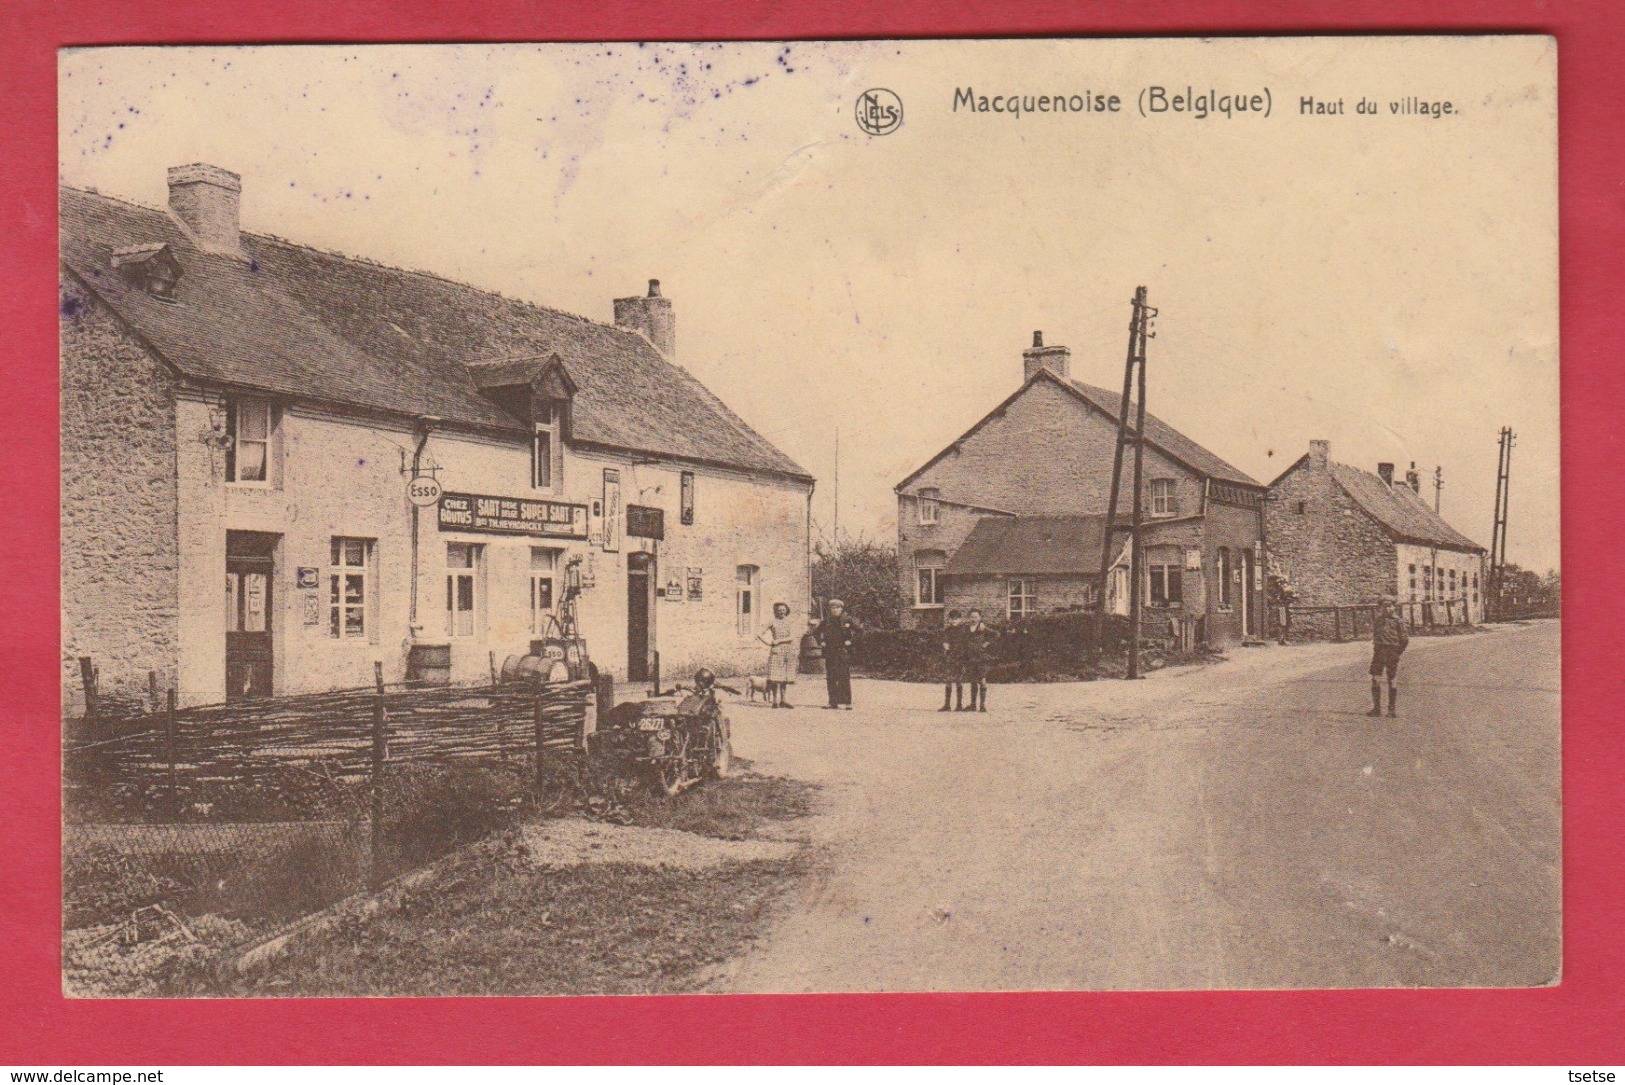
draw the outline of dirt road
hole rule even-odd
[[[940,688],[860,681],[851,714],[808,707],[822,690],[802,681],[798,712],[734,707],[735,747],[761,770],[823,783],[828,807],[813,830],[828,859],[826,871],[755,950],[717,978],[718,990],[755,991],[1240,988],[1297,986],[1538,985],[1559,976],[1559,626],[1548,622],[1461,637],[1414,640],[1405,658],[1400,720],[1369,719],[1365,644],[1237,649],[1219,666],[1154,673],[1147,681],[993,687],[988,715],[936,713]]]

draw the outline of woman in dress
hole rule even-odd
[[[770,707],[792,709],[788,701],[788,686],[793,683],[796,670],[795,634],[789,621],[790,609],[786,603],[778,602],[773,605],[773,621],[759,633],[758,639],[770,648],[767,680]]]

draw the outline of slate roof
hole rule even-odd
[[[1261,484],[1148,412],[1145,419],[1145,436],[1149,442],[1201,473],[1217,479],[1262,488]],[[1101,409],[1115,421],[1121,409],[1121,394],[1077,381],[1066,381],[1071,388]],[[1130,422],[1131,428],[1136,420],[1131,416]]]
[[[1263,485],[1148,412],[1145,421],[1147,442],[1201,474],[1223,481],[1263,489]],[[894,490],[901,491],[964,440],[1004,410],[1038,380],[1049,379],[1108,417],[1115,428],[1121,406],[1121,394],[1080,382],[1063,379],[1048,369],[1041,369],[959,438],[897,484]]]
[[[951,576],[1008,576],[1013,575],[1098,576],[1105,515],[1072,516],[994,517],[980,519],[962,544],[949,559],[943,572]]]
[[[811,480],[811,476],[752,429],[686,371],[665,359],[640,334],[422,273],[391,268],[265,236],[242,234],[247,261],[201,252],[167,213],[65,186],[60,193],[61,261],[171,364],[186,377],[409,416],[434,415],[451,424],[524,433],[525,423],[479,391],[503,380],[528,381],[556,353],[579,386],[571,412],[575,441]],[[127,282],[110,264],[115,249],[168,243],[184,269],[175,305],[154,299]]]
[[[1408,485],[1389,485],[1376,475],[1342,463],[1332,462],[1327,465],[1334,480],[1355,502],[1396,540],[1449,549],[1482,552],[1484,548],[1449,525]]]

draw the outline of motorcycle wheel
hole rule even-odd
[[[689,772],[689,756],[684,739],[680,735],[676,738],[671,756],[660,760],[652,766],[653,783],[659,791],[667,797],[673,797],[680,793],[691,780]]]

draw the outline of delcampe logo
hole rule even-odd
[[[883,88],[874,88],[861,93],[855,104],[855,118],[860,129],[872,136],[887,135],[899,128],[903,119],[903,106],[899,97],[890,90]]]

